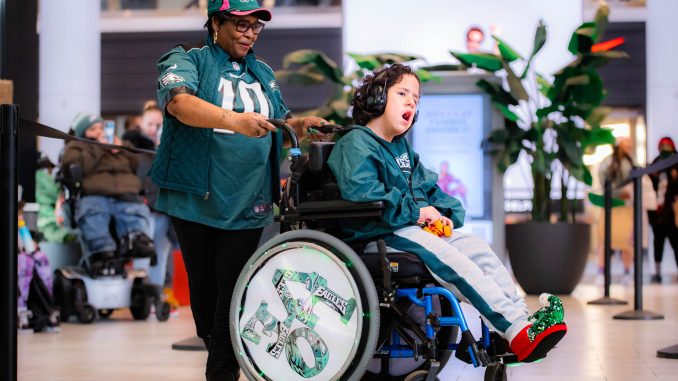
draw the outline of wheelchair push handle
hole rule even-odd
[[[328,124],[323,124],[319,126],[309,126],[306,132],[310,135],[320,133],[327,134],[334,133],[343,132],[347,129],[345,127],[340,125],[327,123]]]
[[[290,139],[291,147],[293,149],[299,149],[299,144],[297,135],[293,128],[282,119],[267,119],[268,122],[275,126],[275,127],[284,131],[287,133]]]

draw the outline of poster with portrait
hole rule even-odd
[[[479,217],[485,215],[484,190],[484,156],[480,146],[484,135],[484,117],[483,96],[479,94],[435,94],[421,96],[418,120],[412,132],[412,141],[414,150],[419,153],[423,165],[439,174],[438,184],[444,192],[460,200],[466,209],[467,217]]]

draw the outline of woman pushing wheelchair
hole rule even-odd
[[[394,64],[367,76],[356,90],[352,102],[354,119],[357,124],[337,142],[330,156],[328,164],[335,176],[343,199],[354,202],[382,201],[385,207],[382,217],[342,220],[340,224],[347,241],[359,241],[382,238],[390,248],[416,254],[424,263],[437,281],[455,294],[458,298],[471,304],[480,312],[485,322],[508,341],[511,350],[520,362],[532,362],[543,358],[563,337],[567,331],[562,304],[556,296],[547,296],[540,299],[544,307],[534,314],[529,314],[524,298],[519,295],[510,275],[487,243],[472,235],[456,232],[449,236],[432,234],[421,227],[432,226],[426,230],[442,231],[463,226],[465,210],[458,200],[444,193],[436,184],[437,174],[422,165],[404,136],[416,121],[420,92],[420,82],[413,70],[405,65]]]

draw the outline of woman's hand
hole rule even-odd
[[[268,132],[272,132],[276,131],[276,127],[269,123],[265,117],[261,114],[253,112],[248,112],[244,113],[233,113],[232,118],[236,119],[236,124],[237,128],[235,132],[251,137],[260,137],[265,136]]]
[[[315,116],[305,116],[307,117],[296,118],[292,118],[288,120],[288,124],[290,124],[294,129],[300,141],[306,138],[309,138],[314,141],[327,141],[331,140],[332,134],[325,134],[321,133],[311,134],[307,134],[308,127],[314,127],[329,123],[325,119]]]

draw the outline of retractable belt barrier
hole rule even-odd
[[[65,133],[57,129],[32,121],[24,119],[20,119],[21,127],[18,132],[23,135],[27,134],[68,141],[75,140],[103,147],[109,149],[120,149],[135,153],[155,155],[155,151],[137,148],[124,145],[119,145],[103,143],[89,139],[79,137]]]

